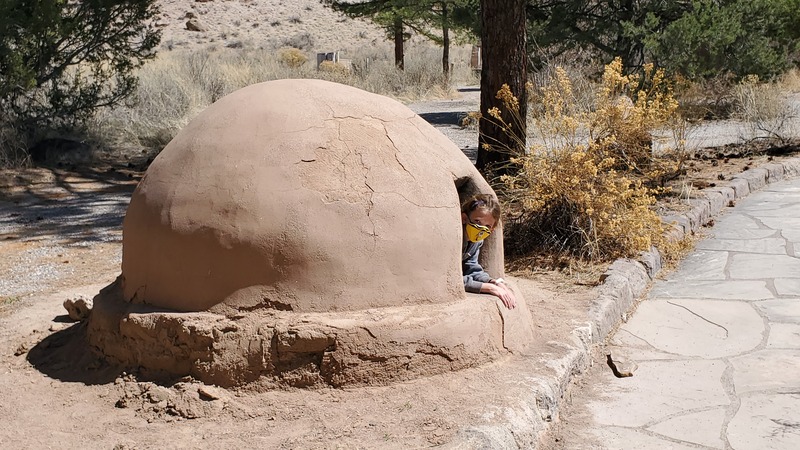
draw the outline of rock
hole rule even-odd
[[[186,29],[190,31],[200,32],[204,32],[208,31],[208,29],[205,24],[196,19],[191,19],[186,22]]]
[[[220,389],[214,386],[203,385],[198,388],[198,393],[201,399],[206,400],[216,400],[220,399],[224,396],[224,392]]]
[[[91,312],[93,305],[92,300],[84,296],[79,296],[75,298],[65,300],[63,305],[71,319],[77,321],[81,321],[87,319]]]
[[[616,377],[619,378],[631,377],[638,366],[635,362],[617,359],[610,354],[607,354],[607,363]]]
[[[24,354],[28,352],[29,349],[27,344],[23,343],[17,347],[17,348],[14,353],[14,356],[19,356]]]
[[[151,403],[156,403],[165,402],[171,399],[172,393],[169,389],[159,386],[153,386],[147,391],[147,395]]]

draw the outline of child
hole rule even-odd
[[[489,236],[500,219],[500,206],[496,199],[490,195],[480,194],[472,197],[462,204],[462,212],[461,216],[463,228],[462,261],[462,272],[466,292],[491,294],[499,298],[508,309],[513,309],[517,304],[513,293],[505,284],[501,278],[495,279],[491,278],[489,274],[485,272],[478,262],[479,253],[485,238]]]

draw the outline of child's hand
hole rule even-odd
[[[499,298],[503,303],[506,308],[510,309],[514,309],[516,306],[516,300],[514,295],[512,291],[505,284],[501,283],[496,284],[488,283],[484,283],[483,287],[486,286],[487,292]]]

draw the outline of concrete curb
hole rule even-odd
[[[503,421],[462,429],[448,448],[479,448],[483,449],[538,448],[543,433],[549,428],[549,423],[557,418],[565,393],[577,375],[583,374],[592,364],[591,352],[622,321],[626,321],[628,313],[662,267],[662,256],[655,247],[635,259],[621,259],[614,261],[604,275],[604,283],[597,288],[597,296],[590,305],[587,322],[579,324],[573,329],[569,342],[559,343],[564,349],[559,358],[547,361],[547,366],[553,369],[554,375],[546,379],[538,378],[521,381],[530,389],[526,398],[519,398],[517,404],[505,407]],[[740,173],[723,186],[703,189],[703,198],[690,199],[691,209],[680,215],[664,217],[665,221],[675,223],[669,239],[680,239],[688,233],[696,232],[736,201],[772,183],[800,176],[800,157],[780,163],[772,163]]]

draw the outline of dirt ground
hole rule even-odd
[[[505,415],[503,406],[514,404],[523,392],[556,370],[551,364],[568,353],[569,335],[576,324],[583,322],[592,297],[591,278],[576,285],[577,274],[541,271],[518,272],[530,279],[516,279],[536,320],[537,339],[524,355],[512,356],[482,367],[385,386],[260,391],[255,389],[224,390],[186,379],[160,386],[124,373],[94,356],[82,340],[83,325],[69,321],[61,302],[79,295],[92,296],[119,275],[121,256],[121,221],[126,201],[142,173],[106,168],[82,172],[42,168],[0,172],[0,397],[4,399],[0,406],[0,440],[9,448],[85,447],[100,448],[222,448],[245,447],[291,448],[397,448],[438,446],[462,442],[464,430],[513,419]],[[742,171],[784,157],[797,149],[796,145],[784,151],[747,146],[703,150],[687,164],[687,177],[675,184],[693,189],[709,186]],[[680,206],[683,196],[677,195],[662,207]]]

